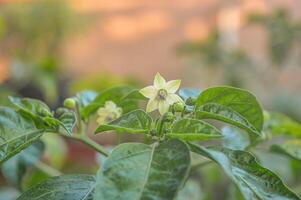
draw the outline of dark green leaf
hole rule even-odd
[[[271,150],[275,152],[283,154],[288,156],[301,162],[301,140],[295,139],[294,140],[290,140],[285,142],[286,143],[280,144],[276,144],[271,146]]]
[[[196,103],[195,108],[196,117],[201,119],[206,118],[219,120],[233,125],[246,130],[254,136],[260,136],[263,124],[263,112],[255,96],[247,91],[236,88],[228,87],[213,87],[215,88],[210,88],[202,92],[198,98]]]
[[[172,138],[182,139],[187,141],[202,140],[206,140],[218,138],[221,138],[222,136],[219,130],[209,124],[205,122],[200,120],[194,119],[184,118],[186,119],[181,119],[177,121],[172,125],[172,129],[171,133],[167,134],[167,137]]]
[[[72,133],[74,126],[75,128],[76,122],[76,116],[74,112],[65,108],[58,108],[56,111],[57,116],[58,114],[58,119],[61,123],[61,125],[67,132],[68,133]]]
[[[44,144],[40,141],[35,143],[23,151],[19,154],[11,158],[2,164],[1,169],[5,178],[12,184],[16,187],[21,188],[21,182],[28,168],[29,168],[35,164],[42,156],[44,148]]]
[[[32,117],[41,116],[52,116],[52,114],[49,108],[46,104],[41,101],[34,99],[27,98],[9,97],[10,100],[17,108],[26,113],[30,116]]]
[[[129,107],[130,102],[125,101],[121,101],[124,96],[129,93],[134,89],[130,87],[116,87],[104,91],[99,94],[94,100],[82,109],[81,114],[82,118],[86,119],[100,107],[104,106],[105,102],[108,101],[112,101],[119,106],[123,106],[122,107],[124,110],[124,114],[127,110],[126,105],[127,103]]]
[[[99,126],[95,132],[96,133],[101,133],[101,132],[114,130],[118,133],[134,133],[141,134],[149,132],[151,127],[152,120],[150,116],[142,110],[135,110],[131,112],[130,112],[111,122],[107,124],[101,125]]]
[[[96,188],[95,189],[95,200],[105,199],[106,200],[140,200],[145,199],[168,200],[173,200],[179,188],[182,187],[187,175],[190,165],[190,154],[186,144],[178,140],[171,140],[158,144],[153,144],[152,146],[136,143],[132,143],[122,144],[115,148],[106,161],[98,175]]]
[[[248,134],[242,130],[232,127],[227,127],[229,126],[222,128],[223,142],[223,146],[230,149],[237,150],[243,150],[250,145],[250,142]]]
[[[289,189],[288,189],[277,175],[267,169],[263,167],[257,162],[255,157],[251,154],[245,151],[237,150],[232,150],[225,148],[207,148],[195,145],[196,144],[189,144],[191,151],[200,154],[213,160],[220,165],[226,174],[234,181],[241,191],[246,200],[272,200],[276,199],[289,200],[300,200],[300,198]]]
[[[22,150],[26,148],[39,139],[39,137],[43,134],[44,130],[36,128],[34,122],[30,119],[26,117],[21,115],[14,110],[10,108],[0,107],[0,163],[8,159],[18,153]]]
[[[93,195],[95,184],[95,180],[94,176],[88,175],[62,175],[64,176],[54,177],[49,179],[33,187],[21,195],[17,200],[93,200]]]

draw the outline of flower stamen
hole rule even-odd
[[[157,99],[160,100],[166,100],[166,98],[168,94],[166,90],[164,89],[160,89],[157,94]]]

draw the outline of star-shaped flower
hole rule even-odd
[[[113,101],[106,101],[104,107],[100,107],[97,112],[98,115],[97,122],[99,125],[106,124],[120,117],[122,113],[122,108],[118,107]]]
[[[146,112],[151,112],[157,109],[159,109],[159,113],[162,115],[168,111],[170,106],[171,105],[177,102],[181,102],[184,103],[182,99],[176,94],[175,94],[178,89],[179,89],[181,82],[181,80],[173,80],[166,82],[166,80],[158,73],[157,73],[154,80],[154,85],[146,87],[140,90],[140,93],[146,97],[150,99],[147,105]]]

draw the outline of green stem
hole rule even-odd
[[[80,108],[77,102],[76,106],[76,110],[75,111],[77,118],[77,126],[79,134],[84,135],[84,127],[85,125],[81,119],[80,110]]]
[[[63,133],[58,133],[61,135],[67,138],[68,138],[72,139],[77,140],[89,146],[94,149],[98,152],[105,156],[108,156],[109,154],[106,149],[97,143],[86,136],[85,135],[77,134],[73,133],[72,135],[68,135]]]
[[[40,161],[39,161],[35,163],[34,166],[41,171],[52,177],[53,176],[58,176],[62,175],[62,173],[56,169]]]

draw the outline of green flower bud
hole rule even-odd
[[[176,112],[180,112],[184,111],[185,107],[185,104],[181,102],[176,102],[178,103],[174,103],[173,106],[173,110]]]
[[[190,106],[194,106],[196,102],[196,98],[189,97],[186,101],[186,103],[185,101],[186,105]]]
[[[76,101],[72,98],[69,98],[65,99],[63,104],[64,106],[65,107],[70,109],[74,109],[76,105]]]
[[[172,122],[174,119],[175,118],[172,112],[168,112],[164,114],[164,121],[168,122]]]

